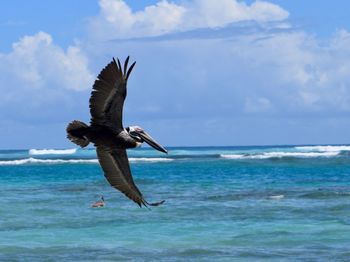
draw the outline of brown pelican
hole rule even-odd
[[[90,101],[90,113],[91,115],[90,126],[80,121],[74,120],[67,127],[67,138],[81,147],[86,147],[91,141],[95,146],[99,162],[103,170],[105,176],[110,185],[123,193],[141,207],[149,205],[154,206],[161,205],[164,201],[153,203],[148,203],[144,198],[142,194],[135,184],[132,177],[128,159],[126,149],[140,146],[144,141],[154,148],[167,154],[167,150],[159,144],[139,126],[132,126],[124,128],[122,122],[122,114],[124,101],[126,97],[127,92],[126,88],[128,79],[132,70],[136,63],[135,62],[128,68],[129,57],[126,58],[123,69],[119,60],[116,62],[114,58],[100,73],[94,83]]]

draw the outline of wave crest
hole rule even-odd
[[[326,146],[296,146],[295,149],[305,151],[311,151],[328,152],[335,152],[346,151],[350,151],[350,146],[342,145],[338,146],[334,146],[328,145]]]
[[[94,163],[92,164],[98,163],[98,159],[40,159],[34,158],[30,158],[13,160],[4,160],[0,161],[0,166],[3,165],[16,165],[35,164],[89,164]],[[173,159],[165,158],[129,158],[130,162],[164,162],[173,161]]]
[[[167,158],[129,158],[129,161],[134,162],[167,162],[172,161],[175,159]]]
[[[62,164],[69,163],[73,164],[80,163],[98,163],[98,160],[96,159],[71,159],[67,160],[61,159],[43,159],[29,158],[25,158],[27,159],[10,160],[0,161],[0,165],[15,165],[34,164]]]
[[[339,154],[340,153],[336,151],[332,151],[330,152],[267,152],[260,154],[253,155],[235,154],[223,154],[219,155],[223,158],[232,159],[260,159],[279,158],[288,157],[303,158],[324,157],[331,157],[335,156]]]
[[[72,154],[76,153],[77,149],[30,149],[29,152],[30,155],[51,155],[49,154],[57,155],[68,154]]]

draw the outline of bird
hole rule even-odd
[[[103,195],[102,195],[100,200],[96,202],[91,205],[92,208],[104,207],[105,205],[105,201]]]
[[[95,146],[98,160],[105,177],[111,186],[118,190],[141,207],[156,206],[163,204],[164,200],[159,202],[151,203],[147,202],[133,180],[126,149],[139,147],[144,141],[155,149],[167,154],[169,152],[151,137],[143,128],[136,126],[123,127],[123,107],[127,92],[127,83],[130,75],[136,63],[135,61],[128,68],[129,56],[125,60],[123,67],[122,67],[119,59],[113,58],[111,62],[106,65],[99,74],[93,85],[89,105],[91,118],[90,125],[78,120],[75,120],[69,123],[66,129],[67,137],[70,141],[83,148],[87,146],[90,142]]]

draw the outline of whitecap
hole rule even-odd
[[[266,152],[259,154],[252,154],[248,155],[238,154],[221,154],[220,157],[228,159],[260,159],[279,158],[288,157],[303,158],[324,157],[331,157],[335,156],[339,154],[340,153],[336,151],[334,152]]]
[[[61,159],[43,159],[29,158],[25,158],[27,159],[10,160],[0,161],[0,165],[14,165],[33,164],[63,164],[68,163],[72,164],[81,163],[98,163],[98,160],[96,159],[71,159],[67,160]]]
[[[271,199],[278,200],[280,199],[283,199],[284,197],[284,195],[272,195],[267,198]]]
[[[220,157],[230,159],[240,159],[244,158],[244,155],[238,154],[220,154]]]
[[[167,158],[130,158],[128,159],[132,162],[167,162],[172,161],[175,159]]]
[[[258,158],[276,158],[289,157],[304,158],[323,157],[330,157],[338,155],[339,152],[267,152],[260,155],[255,156]]]
[[[325,145],[327,146],[299,146],[295,147],[295,149],[305,151],[311,151],[328,152],[335,152],[346,151],[350,151],[350,146],[343,145],[337,146]]]
[[[34,158],[30,158],[13,160],[6,160],[0,161],[0,166],[3,165],[15,165],[34,164],[77,164],[84,163],[89,164],[94,163],[98,163],[98,159],[38,159]],[[130,158],[128,159],[132,162],[166,162],[171,161],[174,159],[164,158]]]
[[[29,152],[30,155],[47,155],[51,154],[56,155],[68,154],[72,154],[76,153],[77,149],[75,148],[73,149],[30,149]]]

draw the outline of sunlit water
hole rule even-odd
[[[128,152],[135,181],[148,201],[166,200],[164,205],[148,209],[139,207],[108,185],[97,162],[94,150],[14,150],[0,151],[0,260],[48,261],[143,261],[147,260],[188,261],[277,260],[332,260],[347,261],[350,257],[350,146],[290,147],[170,148],[170,155],[161,155],[150,149],[139,149]],[[93,209],[89,207],[103,193],[107,203],[105,208]]]

